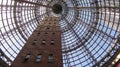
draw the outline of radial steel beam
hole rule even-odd
[[[118,9],[116,8],[120,9],[119,8],[118,6],[113,7],[105,6],[95,6],[97,7],[93,6],[81,6],[83,7],[80,6],[78,7],[67,7],[71,9],[76,9],[74,8],[79,9],[89,9],[96,8],[103,9],[101,8],[108,9],[106,8],[111,9]]]
[[[119,32],[120,30],[120,13],[116,14],[118,13],[111,12],[105,11],[107,12],[101,11],[100,12],[101,16],[102,14],[101,20],[108,26]],[[113,21],[110,21],[111,20]]]
[[[0,58],[3,57],[7,59],[7,62],[12,62],[12,60],[6,56],[2,50],[1,49],[0,47]]]
[[[117,38],[114,42],[113,46],[112,47],[110,51],[109,49],[109,53],[106,54],[100,61],[96,63],[93,67],[108,67],[111,63],[116,57],[119,53],[120,49],[120,46],[116,44],[118,44],[118,40]],[[107,60],[106,61],[106,59],[107,59]]]
[[[51,8],[51,6],[44,5],[40,3],[37,3],[24,0],[15,0],[16,2],[25,3],[36,5],[46,7]]]

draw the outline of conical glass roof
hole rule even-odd
[[[111,58],[114,56],[115,57],[119,54],[120,46],[120,1],[118,0],[0,0],[0,48],[2,51],[10,60],[7,60],[7,58],[1,58],[9,64],[14,60],[32,33],[37,27],[37,26],[42,23],[40,22],[46,18],[44,17],[52,16],[59,17],[59,22],[61,29],[62,33],[61,37],[62,41],[62,43],[63,61],[64,67],[84,67],[101,66],[110,65],[110,63],[115,59]],[[111,61],[109,62],[106,61]]]

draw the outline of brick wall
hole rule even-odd
[[[38,27],[29,38],[25,45],[21,51],[18,55],[14,62],[12,63],[11,67],[63,67],[62,58],[61,40],[61,33],[59,23],[58,24],[59,19],[55,17],[46,17],[46,19],[40,23],[40,25]],[[38,55],[39,53],[41,56],[40,62],[36,62],[36,58]],[[54,61],[50,62],[49,62],[48,58],[51,53],[53,58],[52,60]],[[30,55],[29,60],[28,58],[26,62],[25,58],[29,52]]]

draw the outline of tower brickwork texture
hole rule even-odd
[[[20,52],[12,64],[11,67],[63,67],[62,56],[61,40],[61,33],[59,24],[58,20],[59,22],[59,18],[57,17],[46,17],[43,21],[39,23],[39,25],[33,33],[29,38],[25,45]]]

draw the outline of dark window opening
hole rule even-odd
[[[24,60],[26,63],[28,61],[31,55],[29,52],[25,57]]]
[[[51,45],[54,45],[55,43],[55,41],[53,40],[51,40]]]
[[[51,33],[54,35],[55,33],[56,32]]]
[[[46,44],[46,40],[42,40],[42,44],[45,45]]]
[[[48,34],[48,32],[45,32],[45,34]]]
[[[48,62],[51,63],[53,62],[53,54],[49,54],[48,58]]]
[[[33,45],[36,45],[37,44],[37,40],[34,40],[33,43]]]
[[[37,34],[40,35],[40,32]]]
[[[43,54],[38,54],[36,58],[36,61],[37,63],[41,61],[42,55]]]
[[[47,29],[50,29],[48,26]]]

